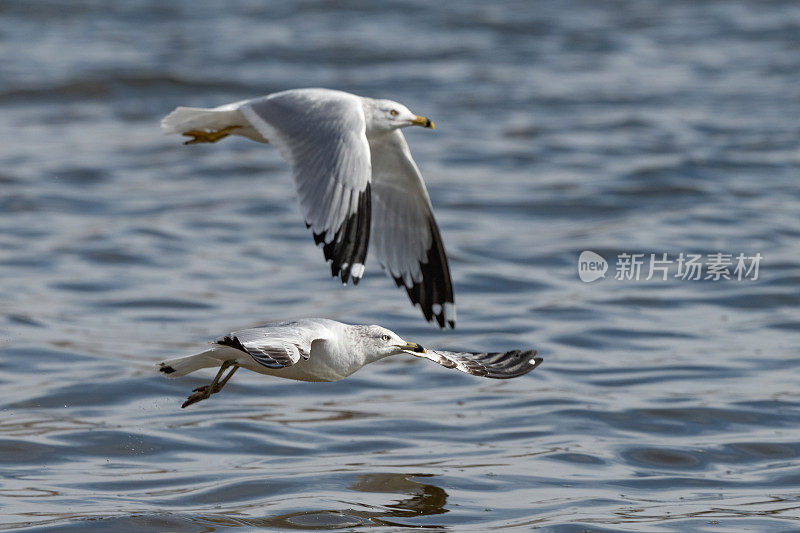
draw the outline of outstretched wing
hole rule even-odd
[[[514,350],[506,352],[486,353],[455,352],[435,350],[428,350],[424,353],[405,352],[416,356],[429,359],[448,368],[453,368],[466,373],[478,376],[500,379],[506,379],[520,376],[528,373],[538,366],[544,359],[535,356],[537,351],[533,350],[524,351]]]
[[[405,287],[412,303],[419,304],[426,319],[430,321],[435,318],[440,327],[444,327],[446,322],[453,329],[456,320],[454,297],[448,262],[438,227],[433,215],[431,203],[424,182],[401,131],[396,131],[370,140],[372,167],[372,200],[373,208],[371,245],[373,253],[383,268],[395,281],[397,285]]]
[[[370,151],[365,132],[365,118],[360,98],[351,94],[323,89],[298,89],[279,93],[241,103],[239,110],[258,132],[276,146],[291,166],[300,205],[308,227],[313,231],[315,242],[322,245],[326,260],[331,261],[331,273],[346,283],[350,277],[356,285],[362,276],[369,243],[371,210],[370,177]]]
[[[266,367],[275,369],[292,366],[302,359],[308,359],[311,354],[311,347],[314,341],[327,339],[330,335],[329,330],[323,326],[309,321],[302,322],[286,322],[260,327],[236,331],[226,336],[219,338],[213,342],[218,345],[227,346],[241,350],[252,356],[255,361]]]

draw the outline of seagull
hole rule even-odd
[[[177,378],[203,368],[220,367],[211,384],[198,387],[182,405],[182,409],[221,391],[239,367],[263,374],[308,382],[328,382],[343,379],[368,364],[390,356],[403,353],[431,360],[447,368],[452,368],[472,375],[498,379],[514,378],[529,373],[542,362],[534,350],[515,350],[504,352],[459,352],[439,350],[427,350],[417,343],[407,342],[388,329],[375,325],[350,325],[323,318],[308,318],[295,320],[275,322],[262,326],[233,332],[216,339],[208,350],[198,354],[157,363],[158,371],[169,378]]]
[[[179,133],[191,138],[184,144],[213,143],[231,135],[238,135],[260,142],[274,144],[290,165],[301,210],[317,244],[322,246],[325,259],[329,262],[332,276],[357,284],[363,275],[368,247],[398,287],[404,287],[413,305],[419,305],[427,321],[435,320],[440,327],[455,327],[456,313],[449,265],[429,196],[419,169],[412,156],[400,128],[414,125],[434,129],[432,120],[413,113],[405,106],[396,102],[362,97],[341,91],[319,88],[289,90],[208,109],[179,106],[160,122],[165,133]]]

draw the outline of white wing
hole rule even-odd
[[[272,323],[265,326],[237,331],[213,341],[216,344],[241,350],[251,355],[256,362],[269,368],[284,368],[295,364],[302,359],[309,359],[311,352],[311,347],[314,341],[327,339],[331,337],[331,331],[318,321],[308,320]]]
[[[349,277],[357,284],[362,275],[369,242],[371,202],[370,187],[370,152],[365,133],[365,118],[360,98],[352,94],[324,89],[299,89],[278,93],[241,103],[239,109],[248,121],[270,142],[276,145],[291,166],[301,208],[307,224],[312,230],[316,244],[322,243],[325,259],[331,261],[331,273],[346,283]]]
[[[537,358],[535,350],[524,351],[516,350],[506,352],[486,353],[455,352],[435,350],[428,350],[424,353],[407,351],[406,353],[419,357],[429,359],[448,368],[454,368],[463,372],[478,376],[499,379],[506,379],[521,376],[533,370],[542,362],[542,358]]]
[[[450,327],[455,327],[455,304],[448,262],[438,227],[433,215],[431,203],[420,172],[410,153],[408,146],[400,130],[370,140],[372,159],[372,226],[371,247],[374,255],[387,273],[393,277],[397,285],[405,287],[413,304],[419,304],[427,320],[435,318],[442,328],[446,321]]]

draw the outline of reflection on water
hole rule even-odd
[[[231,0],[220,5],[186,0],[125,3],[5,0],[0,8],[3,74],[0,78],[0,496],[0,527],[36,530],[177,531],[403,528],[467,531],[540,527],[554,531],[792,530],[800,518],[800,399],[797,392],[800,347],[798,142],[800,5],[785,0],[563,2],[353,3]],[[451,262],[459,308],[459,329],[448,333],[429,326],[370,261],[360,286],[343,288],[330,279],[298,212],[289,171],[275,149],[239,138],[197,148],[160,134],[158,120],[177,105],[208,106],[302,86],[322,86],[401,101],[436,121],[436,131],[407,131],[410,146],[427,182]],[[218,396],[194,409],[180,410],[185,391],[207,382],[208,374],[167,382],[153,372],[154,361],[195,352],[220,333],[285,317],[324,316],[352,323],[380,323],[426,346],[487,350],[534,347],[546,360],[535,374],[509,381],[481,380],[406,356],[381,361],[338,383],[296,384],[240,371]],[[762,253],[759,281],[613,281],[580,282],[575,263],[584,249],[600,253]]]
[[[447,512],[444,506],[447,502],[447,493],[440,487],[420,482],[418,478],[432,478],[431,474],[419,474],[407,475],[387,473],[383,474],[368,474],[360,475],[357,482],[349,488],[362,492],[379,493],[404,494],[411,497],[386,506],[391,510],[382,516],[396,518],[434,515]]]
[[[103,530],[191,530],[192,526],[219,528],[266,528],[279,530],[329,530],[362,526],[381,526],[406,527],[410,525],[398,519],[429,516],[448,512],[444,507],[447,500],[447,493],[439,487],[417,481],[418,478],[429,478],[433,476],[422,474],[394,474],[384,473],[360,475],[350,489],[357,492],[379,493],[386,500],[405,495],[409,496],[384,505],[366,505],[358,502],[334,501],[331,506],[337,508],[299,511],[256,518],[250,518],[233,514],[199,514],[185,515],[178,513],[158,514],[144,513],[127,516],[108,516],[101,519]],[[415,522],[412,527],[428,529],[446,529],[445,526]],[[55,494],[1,494],[12,497],[37,497],[54,496]],[[62,514],[55,521],[75,519],[79,516]],[[72,529],[78,530],[89,525],[85,522],[73,523]]]
[[[433,476],[422,474],[366,474],[358,476],[356,483],[350,486],[351,491],[397,495],[401,494],[411,496],[383,506],[383,510],[359,510],[355,509],[308,511],[299,512],[276,516],[266,520],[250,521],[250,524],[281,529],[329,529],[373,525],[402,527],[409,524],[394,521],[391,519],[418,517],[446,513],[447,493],[439,487],[419,482],[416,478]],[[445,529],[441,526],[415,522],[414,527],[433,529]]]

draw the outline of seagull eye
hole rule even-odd
[[[385,334],[381,336],[381,340],[385,341],[387,342],[391,340],[390,336]]]
[[[400,113],[397,110],[393,109],[389,111],[390,115],[394,117],[398,115]]]

